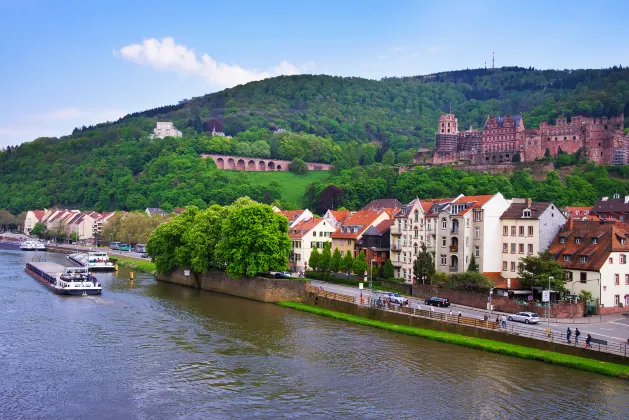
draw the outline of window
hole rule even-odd
[[[528,226],[528,236],[530,237],[534,236],[534,230],[533,226]]]
[[[474,220],[475,221],[482,221],[482,211],[480,211],[474,210],[473,214]]]
[[[442,220],[442,229],[447,229],[447,221],[444,217]]]
[[[415,238],[417,239],[419,235],[418,234],[418,230],[416,227],[414,230],[414,238]]]
[[[466,223],[466,228],[469,227],[469,219],[465,219]]]
[[[626,243],[626,239],[622,238],[621,240],[620,238],[620,243],[621,245],[625,245]]]
[[[504,243],[503,246],[503,253],[508,253],[508,243]]]
[[[610,257],[608,261],[610,263],[608,264],[613,264],[613,258]]]
[[[511,236],[516,236],[516,226],[512,226],[511,229]]]
[[[518,251],[519,254],[524,254],[524,244],[519,244]]]
[[[588,257],[586,256],[580,256],[579,258],[579,262],[582,263],[586,263],[588,259]]]
[[[614,285],[619,285],[619,274],[614,274]]]
[[[528,252],[529,256],[531,254],[533,254],[533,246],[534,245],[530,244],[528,246]]]
[[[619,258],[620,258],[620,264],[626,264],[626,256],[625,254],[621,254]]]
[[[524,236],[525,229],[524,226],[519,226],[519,236],[522,237]]]
[[[565,279],[565,281],[570,282],[572,282],[573,278],[573,273],[570,271],[564,271]]]
[[[480,248],[479,246],[475,246],[475,255],[476,257],[480,257]]]
[[[469,246],[469,239],[470,239],[468,235],[465,240],[465,245],[468,246]]]
[[[592,238],[592,244],[596,245],[597,243],[598,245],[598,238]]]
[[[317,232],[315,231],[313,231],[313,237],[316,237],[317,236]]]
[[[414,246],[414,254],[417,255],[418,255],[418,247],[416,243]]]
[[[447,257],[444,255],[442,255],[441,258],[441,265],[447,265]]]
[[[508,236],[508,226],[504,226],[503,229],[503,236]]]
[[[625,285],[629,285],[629,274],[625,274]]]
[[[581,237],[575,237],[575,243],[577,244],[581,244]]]
[[[531,211],[527,209],[523,211],[523,217],[526,218],[530,218],[531,216]]]
[[[582,283],[586,283],[587,281],[587,273],[585,272],[581,272],[580,275],[580,282]]]
[[[559,243],[563,243],[561,244],[565,243],[566,239],[564,236],[561,236],[559,240]]]
[[[404,269],[402,270],[403,274],[403,278],[406,278],[406,269]]]
[[[570,260],[572,259],[571,255],[567,254],[566,253],[563,257],[563,261],[566,262],[572,261]]]
[[[431,230],[431,224],[429,221],[427,224],[427,230]]]
[[[515,262],[511,262],[511,271],[514,272],[516,271],[516,264]]]
[[[516,253],[516,245],[515,243],[511,243],[511,253],[514,254]]]
[[[505,261],[503,261],[503,271],[507,271],[508,267],[508,263]]]
[[[476,239],[480,239],[480,227],[476,227],[475,229],[474,238]]]
[[[447,243],[447,241],[446,237],[443,237],[442,240],[442,247],[446,247]]]
[[[416,210],[415,209],[414,214],[415,221],[418,221],[418,210]]]
[[[614,306],[619,306],[620,301],[620,297],[619,295],[615,295],[614,298]]]

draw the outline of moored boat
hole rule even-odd
[[[67,258],[81,266],[89,268],[89,270],[94,271],[115,271],[115,266],[109,259],[107,252],[90,252],[86,253],[80,253],[70,254]]]
[[[97,295],[101,293],[102,288],[95,277],[89,273],[88,267],[65,267],[59,264],[48,262],[31,262],[26,264],[25,271],[38,281],[56,294],[69,295]]]
[[[26,240],[20,243],[20,249],[24,251],[32,251],[37,250],[37,242],[32,240]]]

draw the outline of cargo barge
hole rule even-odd
[[[89,273],[88,267],[66,267],[59,264],[48,262],[31,262],[26,264],[25,271],[34,278],[54,293],[64,295],[96,295],[101,294],[102,288],[95,277]]]

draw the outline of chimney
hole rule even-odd
[[[530,208],[532,204],[532,200],[531,198],[527,198],[526,201],[527,208]]]
[[[625,196],[624,201],[625,204],[629,203],[629,196]]]
[[[572,217],[571,217],[569,218],[568,219],[567,226],[567,230],[572,230],[573,228],[573,223],[574,221]]]
[[[605,196],[601,198],[601,201],[606,201],[609,199],[607,198],[609,197]]]

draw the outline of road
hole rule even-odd
[[[135,252],[131,251],[124,251],[112,250],[107,247],[103,247],[97,248],[88,246],[78,245],[61,244],[58,246],[65,249],[74,250],[78,252],[82,252],[97,251],[107,252],[111,255],[116,255],[124,257],[129,257],[143,260],[150,261],[150,258],[142,258],[140,253]],[[54,247],[55,245],[46,245],[49,247]]]
[[[588,333],[594,338],[602,339],[612,342],[626,344],[629,337],[629,319],[619,315],[607,315],[603,317],[603,321],[599,322],[599,317],[580,318],[573,323],[555,322],[550,322],[550,327],[554,334],[559,334],[566,333],[568,326],[573,332],[573,338],[575,329],[578,327],[581,333],[580,341],[584,341]],[[433,307],[433,311],[448,314],[451,310],[453,315],[458,315],[459,309],[463,316],[472,318],[483,319],[484,315],[488,314],[488,311],[455,304],[451,304],[450,308],[441,308]],[[355,287],[335,284],[317,280],[312,280],[311,284],[316,287],[322,287],[324,290],[360,298],[361,290]],[[527,324],[514,322],[518,327],[534,329],[540,333],[544,332],[548,325],[545,318],[538,324]],[[418,303],[423,310],[428,308],[424,301],[413,297],[408,297],[411,307],[416,308]],[[495,320],[497,314],[503,315],[502,312],[493,311],[491,319]],[[362,291],[364,297],[369,296],[370,292],[368,288]]]

